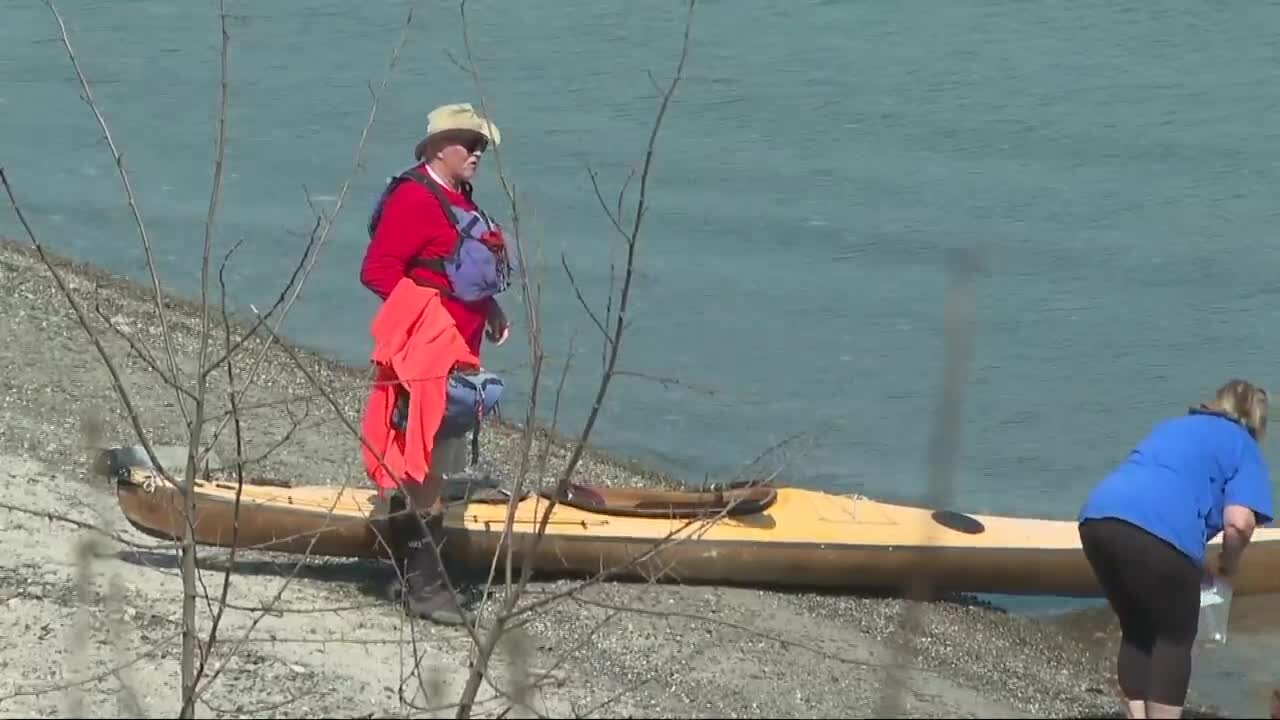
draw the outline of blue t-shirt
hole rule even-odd
[[[1116,517],[1134,524],[1172,544],[1199,565],[1203,564],[1206,544],[1223,530],[1223,514],[1225,505],[1242,505],[1254,510],[1259,526],[1273,522],[1272,490],[1267,467],[1257,443],[1241,424],[1216,414],[1195,410],[1186,415],[1159,422],[1127,458],[1092,490],[1077,519]]]

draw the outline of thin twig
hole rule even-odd
[[[78,78],[86,101],[98,122],[109,147],[126,193],[128,204],[138,229],[153,290],[155,307],[169,365],[170,376],[175,380],[174,387],[179,387],[181,377],[174,347],[165,313],[161,285],[154,261],[151,243],[120,152],[113,139],[109,128],[93,97],[92,92],[71,44],[65,24],[52,0],[45,1],[58,24],[62,41]],[[186,423],[190,422],[184,394],[176,391],[178,407]]]
[[[289,279],[273,303],[265,312],[256,314],[256,320],[248,330],[235,342],[227,353],[209,365],[215,367],[225,361],[229,361],[231,356],[260,329],[271,316],[284,302],[290,289],[294,286],[304,266],[304,261],[318,240],[317,232],[321,220],[317,218],[316,225],[312,232],[300,258],[297,262]],[[230,420],[230,414],[227,413],[210,435],[210,445],[214,445]],[[252,375],[240,391],[239,401],[243,402],[254,383],[254,379]],[[266,346],[264,342],[263,355],[259,355],[259,363],[265,355]]]
[[[234,366],[229,350],[231,343],[230,324],[226,302],[225,270],[230,259],[241,243],[237,242],[228,251],[219,269],[218,275],[224,332],[224,342],[228,350],[226,365],[229,401],[234,422],[234,436],[236,448],[235,470],[237,481],[232,517],[233,523],[229,557],[224,571],[219,602],[212,619],[204,651],[201,656],[199,665],[193,677],[193,687],[198,684],[204,673],[210,656],[217,641],[218,632],[227,606],[232,571],[235,566],[239,535],[242,494],[245,482],[243,467],[243,432],[235,397]],[[225,29],[225,13],[223,23]]]
[[[129,667],[152,655],[165,646],[171,643],[181,635],[181,629],[165,636],[155,643],[136,655],[127,662],[113,666],[103,671],[89,676],[28,690],[19,690],[0,697],[0,704],[21,697],[34,697],[65,690],[69,688],[82,686],[99,681],[114,675],[120,671]]]
[[[344,408],[312,373],[288,344],[281,342],[280,347],[290,357],[312,386],[322,394],[341,421],[364,448],[375,454],[377,461],[382,468],[386,469],[385,460],[379,452],[369,444],[368,440],[347,415]],[[457,598],[456,590],[447,576],[444,579],[447,591]],[[463,626],[473,638],[477,639],[477,630],[465,622]],[[414,512],[414,517],[419,523],[421,532],[427,532],[421,516]],[[428,543],[438,562],[440,561],[439,550],[434,543]],[[330,513],[336,505],[340,494],[335,494]],[[318,532],[311,542],[312,547],[319,536]],[[390,551],[384,540],[379,537],[385,548]],[[403,490],[397,478],[398,489]],[[341,488],[348,487],[345,480]]]
[[[660,105],[647,146],[641,177],[636,218],[630,235],[616,325],[612,339],[608,364],[601,378],[588,418],[568,460],[555,494],[544,511],[530,553],[536,552],[559,497],[564,495],[577,464],[581,459],[587,442],[597,420],[615,370],[625,329],[624,319],[630,298],[639,235],[647,191],[648,180],[659,132],[671,99],[682,76],[688,54],[693,12],[697,0],[689,0],[681,53],[674,76]],[[533,567],[529,564],[524,567],[517,595],[527,583]]]
[[[687,57],[695,0],[690,0],[681,53],[675,75],[660,105],[649,140],[643,166],[638,206],[632,230],[628,238],[628,251],[615,331],[611,337],[607,332],[609,356],[588,419],[573,449],[556,489],[543,511],[538,527],[526,552],[529,557],[535,556],[557,501],[564,494],[598,417],[618,360],[622,336],[627,326],[626,315],[635,266],[636,249],[647,196],[647,184],[657,138],[665,114],[682,74]],[[457,718],[470,717],[472,705],[503,632],[509,615],[526,587],[532,572],[533,563],[523,563],[521,576],[514,591],[509,591],[504,609],[494,621],[483,642],[479,645],[460,700]],[[520,481],[526,476],[532,433],[532,422],[541,365],[540,344],[531,318],[530,327],[532,362],[535,372],[529,410],[530,418],[525,427],[525,447],[521,462]],[[461,0],[462,32],[470,69],[479,94],[485,116],[490,117],[471,47],[466,16],[466,0]],[[508,504],[508,519],[504,529],[509,555],[513,546],[511,523],[517,495],[513,493]],[[508,187],[502,173],[499,159],[499,176],[504,188]]]
[[[583,454],[587,440],[597,420],[618,360],[634,274],[636,254],[641,223],[646,205],[648,182],[658,135],[670,101],[682,76],[688,53],[693,11],[697,0],[690,0],[680,56],[675,74],[662,99],[650,136],[640,177],[640,186],[636,217],[628,241],[628,250],[615,330],[613,334],[608,364],[603,374],[587,420],[567,464],[561,482],[565,485]],[[550,507],[543,519],[549,518]]]
[[[306,607],[268,607],[264,605],[244,605],[219,599],[215,602],[230,610],[258,613],[265,612],[275,617],[282,617],[288,615],[319,614],[333,614],[338,615],[342,613],[383,607],[386,603],[379,601],[372,601],[360,603],[350,603],[338,605]],[[210,596],[209,600],[215,600]]]
[[[495,552],[492,559],[484,595],[480,604],[481,610],[488,606],[489,594],[488,590],[492,586],[501,549],[506,546],[505,563],[505,572],[506,588],[513,586],[513,552],[514,544],[512,540],[515,509],[524,491],[524,484],[518,479],[511,491],[504,519],[503,542],[498,544],[499,552]],[[573,355],[572,351],[574,336],[571,334],[569,341],[569,351],[554,398],[551,422],[551,432],[555,431],[563,389],[566,383]],[[549,459],[551,443],[548,437],[540,458],[539,477],[545,476],[546,466]]]
[[[929,448],[929,478],[930,506],[947,507],[954,491],[954,477],[960,451],[963,407],[963,390],[973,356],[975,306],[974,282],[978,261],[969,251],[961,251],[950,257],[948,267],[949,285],[945,302],[943,380]],[[906,605],[900,615],[895,637],[896,655],[909,657],[914,654],[914,639],[922,636],[921,617],[926,601],[932,599],[935,590],[931,580],[932,570],[925,560],[923,566],[906,574],[906,597],[917,601]],[[879,717],[896,717],[900,715],[905,692],[905,683],[898,673],[889,672],[878,712]],[[928,526],[918,544],[924,547],[932,546],[938,529]]]
[[[220,81],[218,127],[213,176],[202,247],[201,263],[200,332],[197,360],[196,397],[194,419],[189,428],[188,460],[182,484],[184,511],[188,519],[184,528],[182,555],[183,611],[184,634],[181,663],[182,703],[179,716],[183,718],[194,718],[194,693],[216,636],[216,624],[209,635],[208,648],[197,669],[195,652],[196,632],[196,550],[194,520],[195,516],[195,475],[206,454],[201,448],[209,373],[206,367],[210,341],[209,302],[209,273],[216,215],[219,204],[225,156],[228,95],[228,72],[229,38],[224,0],[219,0],[220,38]],[[230,565],[223,586],[224,599],[229,582]],[[221,607],[215,616],[215,622],[221,622]],[[238,512],[240,495],[237,490],[236,507]]]
[[[530,469],[530,461],[537,409],[540,394],[542,371],[546,355],[542,344],[541,321],[541,284],[532,280],[529,269],[533,263],[525,249],[520,210],[514,183],[510,182],[503,168],[503,152],[499,144],[492,147],[498,181],[510,203],[513,241],[518,261],[516,268],[524,298],[527,338],[530,357],[530,392],[526,410],[519,465],[515,482],[516,489],[523,487]],[[464,47],[469,62],[464,66],[472,77],[483,115],[487,118],[494,117],[475,60],[466,13],[467,0],[459,0],[460,23]]]
[[[608,331],[603,323],[592,309],[583,294],[581,289],[576,280],[568,263],[566,254],[561,252],[561,263],[564,270],[569,279],[570,285],[579,303],[595,325],[600,331],[607,345],[612,345],[612,340]]]
[[[574,597],[573,601],[579,604],[596,607],[618,613],[636,614],[665,619],[677,618],[697,622],[705,623],[738,631],[756,638],[808,651],[822,658],[854,666],[882,669],[887,668],[928,673],[935,672],[926,668],[907,664],[878,662],[858,659],[838,654],[812,645],[760,630],[738,622],[696,613],[665,609],[661,611],[622,605],[578,597]]]
[[[111,539],[129,547],[139,550],[152,552],[169,550],[172,544],[144,544],[128,539],[116,532],[106,530],[92,523],[75,519],[59,513],[20,506],[0,501],[0,508],[70,525],[81,529],[90,531]]]
[[[100,304],[98,297],[99,288],[95,285],[95,297],[94,308],[96,313],[103,322],[130,346],[130,347],[154,373],[160,376],[164,383],[173,387],[194,401],[196,396],[188,389],[183,386],[175,379],[170,377],[167,371],[163,370],[148,350],[136,339],[115,325],[113,320],[107,317]]]
[[[322,229],[311,253],[303,258],[305,266],[300,279],[288,299],[283,305],[268,338],[248,374],[248,382],[252,382],[259,370],[268,350],[278,337],[280,328],[306,282],[343,206],[352,181],[357,171],[362,167],[364,151],[382,96],[388,85],[408,36],[416,8],[416,2],[411,4],[405,21],[402,27],[400,40],[394,49],[379,90],[373,93],[369,114],[354,153],[352,172],[344,182],[337,195],[332,213],[321,221]]]
[[[305,692],[299,693],[291,693],[285,700],[251,706],[238,705],[233,708],[224,708],[216,706],[203,698],[200,703],[219,714],[246,717],[260,716],[266,713],[283,708],[307,697],[312,694],[312,687]]]
[[[163,467],[141,425],[140,417],[136,410],[124,385],[120,374],[83,308],[70,289],[61,273],[47,255],[43,245],[37,238],[17,200],[4,169],[0,166],[0,180],[9,198],[10,204],[45,266],[50,272],[63,295],[71,306],[80,324],[95,347],[111,378],[112,384],[125,408],[126,414],[139,441],[153,466],[157,468]]]
[[[107,614],[108,642],[116,651],[120,659],[114,675],[120,687],[120,696],[117,706],[121,714],[128,717],[146,717],[142,701],[137,690],[126,674],[128,668],[119,667],[124,661],[125,652],[123,638],[123,604],[124,588],[118,576],[113,574],[109,582],[107,597]]]
[[[624,376],[653,381],[666,387],[673,386],[683,387],[709,396],[714,396],[718,393],[714,388],[688,383],[677,378],[656,375],[635,371],[615,368],[614,373],[615,376]]]

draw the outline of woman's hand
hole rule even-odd
[[[1240,505],[1231,504],[1226,506],[1224,513],[1224,523],[1222,550],[1219,558],[1218,575],[1230,579],[1234,577],[1244,550],[1249,544],[1256,525],[1256,519],[1253,509]]]
[[[492,298],[486,320],[486,335],[489,340],[500,346],[506,341],[509,335],[509,323],[505,314],[497,300]]]
[[[1217,568],[1217,559],[1211,562],[1206,562],[1202,568],[1200,585],[1202,589],[1212,587],[1219,574]]]

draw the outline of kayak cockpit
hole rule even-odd
[[[734,517],[762,513],[774,504],[777,498],[777,488],[765,485],[746,485],[721,489],[697,490],[667,490],[602,487],[571,484],[564,495],[556,500],[560,503],[587,512],[609,515],[662,518]]]

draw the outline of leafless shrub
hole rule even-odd
[[[313,389],[302,398],[308,409],[264,455],[285,444],[310,413],[310,400],[324,400],[358,441],[365,442],[341,400],[278,334],[283,320],[302,289],[344,203],[352,178],[345,180],[330,214],[319,211],[302,255],[273,305],[255,316],[247,331],[235,331],[227,303],[225,272],[240,244],[233,244],[218,269],[219,299],[212,298],[213,251],[227,138],[230,37],[225,9],[220,2],[220,57],[219,108],[213,177],[201,253],[198,342],[195,371],[184,377],[153,256],[153,247],[126,168],[53,0],[46,0],[82,90],[114,158],[147,262],[164,355],[160,361],[139,334],[118,326],[97,302],[93,316],[69,286],[25,216],[7,175],[0,168],[0,179],[28,237],[102,360],[135,436],[162,480],[176,484],[183,497],[185,533],[174,545],[142,545],[67,515],[44,514],[87,529],[78,588],[89,587],[93,544],[109,537],[145,549],[165,548],[179,553],[183,588],[180,717],[194,717],[195,707],[243,649],[261,640],[252,635],[263,619],[289,613],[333,612],[360,606],[298,607],[283,603],[287,589],[307,560],[310,551],[299,557],[270,600],[258,606],[239,605],[228,598],[241,546],[234,533],[218,590],[211,591],[199,566],[195,527],[197,478],[210,478],[209,448],[230,428],[234,450],[230,464],[218,470],[235,479],[237,534],[242,492],[251,479],[245,469],[261,456],[246,456],[244,414],[261,407],[247,398],[271,346],[289,355]],[[562,599],[608,611],[583,637],[584,644],[602,626],[625,614],[660,614],[673,621],[717,624],[804,648],[842,662],[866,664],[744,626],[694,614],[602,603],[583,596],[592,586],[652,561],[724,515],[696,518],[634,557],[627,566],[607,568],[563,591],[531,598],[527,591],[534,567],[516,559],[536,555],[552,516],[588,446],[614,380],[623,377],[671,385],[682,381],[623,368],[620,364],[631,312],[651,175],[662,127],[687,65],[695,0],[689,0],[680,54],[670,81],[658,88],[659,100],[640,164],[628,173],[611,205],[595,170],[588,171],[593,192],[616,234],[623,257],[619,267],[611,260],[609,293],[602,311],[591,306],[566,256],[559,258],[567,283],[600,336],[600,376],[585,423],[567,449],[567,459],[553,488],[536,488],[547,497],[534,532],[515,531],[516,508],[534,478],[545,478],[553,445],[548,437],[535,451],[547,354],[542,342],[541,278],[532,276],[516,190],[503,167],[501,150],[494,146],[498,178],[509,205],[529,350],[530,386],[519,469],[511,485],[499,553],[493,557],[476,624],[465,628],[472,645],[466,682],[456,700],[446,700],[440,678],[422,672],[425,649],[412,629],[400,638],[273,638],[271,642],[392,643],[410,648],[412,657],[403,659],[398,694],[403,707],[419,711],[453,709],[460,718],[471,716],[482,703],[504,703],[509,711],[536,713],[535,690],[559,679],[559,668],[576,647],[545,668],[534,670],[527,626],[534,613]],[[942,405],[931,451],[931,489],[936,503],[950,497],[958,443],[960,389],[970,358],[972,301],[969,282],[963,279],[948,304],[948,347]],[[152,445],[154,440],[103,339],[107,332],[127,343],[129,351],[170,387],[187,430],[184,467],[167,469]],[[380,87],[373,89],[369,117],[356,146],[352,177],[358,171],[382,93],[387,87],[414,16],[410,10]],[[472,78],[484,115],[491,117],[489,98],[475,61],[468,30],[466,0],[458,5],[467,57],[456,61]],[[117,678],[122,687],[121,710],[144,710],[125,673],[142,655],[120,659],[105,675]],[[251,614],[247,629],[236,638],[225,638],[220,631],[227,611]],[[552,428],[558,421],[560,399],[574,350],[571,343],[552,400]],[[895,715],[903,688],[898,682],[885,693],[884,714]],[[250,340],[262,333],[265,337],[254,360],[242,362]],[[495,683],[490,672],[499,661],[507,666],[504,681]],[[882,666],[893,676],[911,664],[901,659]],[[203,603],[210,621],[202,633],[199,624],[199,604]],[[218,383],[227,401],[224,411],[214,406]],[[81,668],[63,688],[86,682]],[[909,638],[914,618],[909,612],[902,624]],[[112,613],[112,637],[119,635],[120,619]],[[599,711],[618,699],[615,695],[588,712]],[[634,206],[627,212],[628,191],[635,187]],[[213,317],[212,303],[218,302],[221,323]],[[113,580],[111,595],[117,603],[120,591]],[[660,580],[664,571],[659,565],[650,581]],[[72,695],[72,710],[79,710],[78,695]]]

